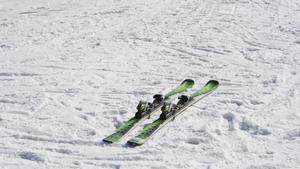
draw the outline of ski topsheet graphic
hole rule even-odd
[[[162,112],[159,118],[146,126],[140,133],[140,134],[133,138],[128,141],[128,144],[136,146],[144,144],[147,140],[148,140],[158,131],[164,126],[172,120],[174,120],[176,116],[177,116],[186,110],[186,109],[214,91],[219,86],[219,82],[214,80],[211,80],[206,83],[206,85],[189,96],[187,96],[183,95],[178,98],[180,100],[176,103],[178,104],[173,104],[170,102],[164,102],[164,104],[161,109]]]
[[[148,118],[154,113],[160,110],[160,109],[163,105],[165,101],[170,102],[179,94],[185,91],[190,88],[194,85],[194,81],[190,79],[185,79],[182,83],[172,90],[165,95],[157,94],[153,96],[153,102],[149,103],[151,102],[140,101],[137,107],[137,111],[135,114],[135,116],[124,122],[120,127],[116,129],[115,133],[103,139],[104,142],[111,143],[115,143],[117,142],[129,132],[146,119]]]

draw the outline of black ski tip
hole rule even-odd
[[[189,83],[194,84],[194,80],[190,79],[186,79],[181,83]]]
[[[220,83],[216,80],[210,80],[207,82],[207,86],[209,84],[215,85],[213,86],[218,86],[219,84]]]

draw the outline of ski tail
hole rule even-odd
[[[159,130],[160,125],[163,124],[164,120],[158,119],[149,124],[141,131],[139,135],[131,139],[127,142],[128,145],[133,146],[139,146],[143,144],[158,130]]]
[[[122,124],[119,128],[116,129],[115,133],[114,133],[111,135],[103,139],[104,142],[109,143],[114,143],[119,141],[128,131],[132,129],[133,126],[134,128],[134,125],[140,120],[136,118],[132,118]]]
[[[171,91],[164,96],[167,98],[169,97],[183,92],[190,88],[192,88],[194,84],[194,81],[191,79],[185,79],[181,84]]]

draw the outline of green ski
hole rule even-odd
[[[118,141],[132,130],[139,124],[148,118],[154,113],[160,110],[160,109],[163,105],[165,101],[172,101],[179,94],[185,91],[190,88],[194,85],[194,81],[190,79],[186,79],[178,86],[174,89],[169,92],[165,95],[157,94],[153,96],[153,100],[154,99],[152,103],[143,101],[140,101],[137,107],[137,112],[136,112],[134,117],[133,117],[127,121],[124,122],[120,127],[116,129],[115,133],[103,139],[104,142],[110,143],[114,143],[118,142]]]
[[[174,120],[176,116],[177,116],[186,110],[186,109],[194,104],[215,90],[219,86],[219,82],[215,80],[209,80],[206,85],[188,97],[189,96],[182,95],[178,97],[179,101],[178,100],[177,104],[173,104],[170,102],[164,102],[164,104],[161,108],[162,112],[159,118],[146,126],[140,133],[140,134],[126,142],[130,145],[136,146],[144,144],[147,140],[148,140],[158,131],[164,126],[172,120]]]

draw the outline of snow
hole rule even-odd
[[[50,1],[36,0],[27,1],[7,0],[0,0],[0,157],[0,169],[80,168],[127,169],[141,168],[162,169],[234,169],[300,169],[300,96],[299,92],[300,86],[300,0],[167,0],[108,0],[104,1],[90,0],[54,0]],[[218,90],[189,109],[168,125],[142,146],[134,148],[126,146],[126,141],[137,134],[142,127],[157,118],[159,114],[146,121],[118,144],[108,145],[103,143],[102,139],[110,134],[124,121],[132,117],[139,100],[151,100],[153,94],[166,92],[186,78],[194,79],[196,83],[193,88],[199,88],[211,79],[219,80],[220,86]]]

